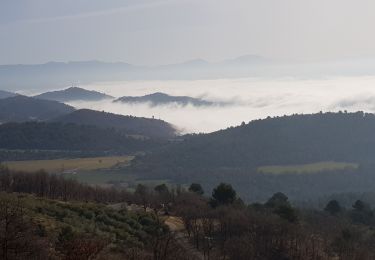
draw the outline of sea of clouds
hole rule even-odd
[[[183,106],[176,104],[153,106],[149,104],[130,104],[114,103],[110,100],[95,102],[75,102],[69,103],[78,108],[87,108],[127,115],[146,117],[153,117],[167,121],[176,126],[182,133],[201,132],[210,132],[269,116],[275,116],[288,115],[296,113],[310,113],[345,110],[350,111],[358,111],[375,112],[375,76],[365,77],[340,77],[320,79],[298,79],[292,78],[272,79],[252,78],[230,79],[175,81],[132,81],[99,83],[80,86],[83,88],[103,92],[115,97],[128,96],[139,96],[159,92],[175,95],[184,95],[212,101],[227,102],[231,105],[221,106],[214,106],[196,107],[192,105]]]

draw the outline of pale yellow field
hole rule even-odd
[[[324,171],[341,170],[349,168],[355,169],[358,168],[358,164],[353,163],[339,162],[335,162],[332,161],[328,162],[320,162],[308,164],[298,165],[287,165],[283,166],[279,165],[273,166],[266,166],[260,167],[258,168],[258,172],[268,174],[281,174],[292,173],[297,174],[316,173]]]
[[[72,173],[84,171],[87,171],[110,168],[120,164],[122,165],[126,165],[135,157],[131,156],[113,156],[111,157],[99,157],[89,158],[67,159],[45,160],[19,161],[14,161],[6,162],[2,163],[10,169],[13,170],[31,172],[43,169],[44,170],[51,173]]]

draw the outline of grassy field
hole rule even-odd
[[[328,162],[320,162],[308,164],[298,165],[272,166],[264,166],[258,168],[258,172],[268,174],[284,174],[288,173],[301,174],[318,173],[319,172],[326,171],[341,170],[349,168],[354,169],[358,168],[358,164],[352,163],[340,162],[336,162],[330,161]]]
[[[114,156],[110,157],[99,157],[89,158],[67,159],[45,160],[19,161],[4,162],[3,165],[7,166],[9,169],[13,170],[31,172],[43,169],[44,170],[50,173],[74,173],[97,170],[100,169],[107,169],[112,168],[118,166],[125,166],[135,157],[131,156]]]

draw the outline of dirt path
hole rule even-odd
[[[177,217],[169,216],[165,221],[164,223],[168,226],[174,235],[177,242],[185,251],[189,253],[189,255],[193,257],[193,259],[200,260],[205,260],[205,259],[204,255],[193,246],[189,241],[188,237],[185,232],[183,223],[181,219]]]
[[[185,228],[182,220],[178,217],[172,216],[168,216],[168,217],[164,219],[164,223],[168,226],[174,237],[177,243],[187,252],[190,257],[192,257],[191,260],[205,260],[203,253],[202,253],[194,247],[194,245],[189,242],[189,239],[185,231]],[[125,206],[121,203],[119,203],[110,205],[108,206],[114,209],[118,210]],[[141,208],[140,206],[132,205],[126,207],[129,211],[133,211],[138,210]]]

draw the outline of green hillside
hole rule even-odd
[[[202,134],[185,136],[183,141],[162,148],[138,157],[132,161],[131,172],[150,178],[168,179],[180,183],[199,182],[209,188],[219,181],[226,181],[236,186],[244,199],[251,200],[263,200],[279,190],[288,194],[292,199],[304,199],[338,192],[363,191],[369,191],[374,189],[373,163],[375,159],[375,115],[361,112],[353,113],[344,113],[340,112],[285,116],[253,121],[249,123],[208,134]],[[299,176],[288,174],[277,176],[266,175],[259,172],[257,168],[271,166],[286,167],[293,165],[309,165],[328,161],[343,162],[360,166],[358,167],[347,167],[316,169],[317,174],[306,176]]]

